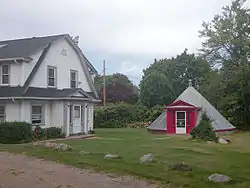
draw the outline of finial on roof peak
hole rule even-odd
[[[189,87],[193,86],[192,85],[192,79],[190,79],[188,80],[189,84]]]

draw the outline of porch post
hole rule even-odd
[[[85,116],[84,121],[84,126],[85,124],[84,129],[84,133],[88,133],[88,125],[89,127],[88,122],[88,103],[85,103],[84,106],[85,110],[84,108],[84,118]]]
[[[67,105],[67,117],[66,130],[66,137],[70,136],[69,135],[70,119],[70,103],[68,100]]]

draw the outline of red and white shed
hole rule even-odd
[[[156,132],[164,132],[168,134],[190,134],[193,128],[198,125],[201,118],[202,113],[204,113],[211,119],[212,123],[211,122],[213,129],[217,132],[226,132],[234,130],[235,128],[226,118],[222,116],[220,112],[215,109],[194,87],[190,84],[188,88],[171,104],[166,106],[165,110],[152,124],[147,127],[148,130]]]

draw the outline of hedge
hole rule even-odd
[[[34,130],[33,140],[45,140],[59,138],[64,138],[66,134],[62,133],[62,129],[58,127],[40,128],[42,127],[37,126]]]
[[[153,121],[161,114],[163,110],[163,106],[156,106],[150,109],[146,108],[145,106],[139,105],[134,105],[123,103],[120,103],[116,104],[110,104],[104,107],[96,107],[94,113],[94,126],[97,128],[118,128],[127,127],[127,125],[132,123],[139,122],[149,122]]]
[[[4,122],[0,123],[0,143],[9,144],[26,143],[32,141],[33,133],[31,126],[31,124],[24,122]]]
[[[62,138],[66,135],[62,133],[62,129],[57,127],[43,128],[39,127],[39,126],[32,130],[32,125],[28,123],[24,122],[3,122],[1,123],[0,124],[0,143],[7,144],[14,144],[27,143],[32,141],[33,140],[44,140],[58,138]]]

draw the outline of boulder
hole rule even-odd
[[[213,142],[211,141],[207,141],[207,144],[213,144]]]
[[[150,154],[143,155],[140,159],[140,163],[152,162],[153,160],[153,155],[149,153]]]
[[[208,179],[210,181],[216,183],[225,183],[231,181],[231,178],[225,175],[221,174],[213,174],[209,176]]]
[[[55,149],[62,151],[68,151],[72,150],[72,147],[69,145],[62,143],[60,144],[58,144]]]
[[[44,145],[45,148],[56,148],[57,146],[57,144],[56,143],[46,142]]]
[[[112,159],[119,158],[119,155],[113,154],[107,154],[103,157],[106,159]]]
[[[223,144],[229,144],[229,141],[227,139],[223,138],[219,138],[218,141],[218,143]]]

